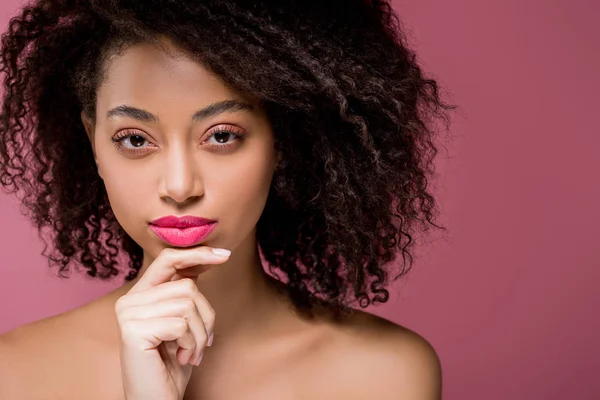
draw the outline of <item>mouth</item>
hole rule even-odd
[[[200,243],[213,231],[217,224],[217,221],[198,217],[190,216],[177,217],[175,216],[166,216],[153,221],[149,223],[150,229],[163,241],[171,245],[179,247],[189,247]]]

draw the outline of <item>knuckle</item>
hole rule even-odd
[[[126,308],[122,309],[121,309],[119,313],[117,315],[118,320],[121,321],[126,321],[131,319],[131,312]]]
[[[120,296],[115,303],[114,308],[115,311],[118,315],[124,308],[125,310],[127,300],[126,296]]]
[[[188,329],[188,325],[187,321],[183,318],[179,318],[174,321],[173,325],[173,329],[174,329],[176,334],[179,336],[183,335]]]
[[[199,336],[197,339],[198,343],[203,345],[203,346],[207,343],[209,336],[209,334],[203,328],[198,335]]]
[[[197,291],[197,288],[195,282],[190,279],[183,279],[177,282],[181,282],[179,283],[182,287],[185,292],[185,293],[192,294],[196,291]]]
[[[165,248],[160,254],[160,256],[164,257],[168,264],[176,268],[181,265],[181,260],[176,250],[169,248]]]
[[[129,338],[136,337],[139,333],[140,329],[138,324],[134,321],[130,320],[128,321],[124,321],[121,325],[121,332],[124,337]]]
[[[159,257],[169,258],[173,256],[175,252],[172,248],[165,248],[160,252]]]
[[[196,309],[196,305],[194,301],[190,298],[185,298],[181,300],[181,305],[184,311],[189,312],[194,312]]]

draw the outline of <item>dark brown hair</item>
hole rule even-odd
[[[91,276],[107,279],[118,274],[117,263],[121,249],[129,256],[129,281],[137,275],[142,263],[142,249],[120,228],[111,211],[103,183],[97,174],[91,148],[79,116],[82,110],[95,119],[96,90],[105,77],[106,58],[136,43],[167,37],[235,89],[260,100],[273,126],[277,150],[284,156],[275,174],[267,203],[257,227],[258,243],[272,271],[287,281],[285,290],[300,311],[309,311],[315,302],[328,307],[338,316],[356,299],[361,307],[389,300],[390,264],[401,254],[403,262],[397,278],[409,271],[413,261],[411,249],[416,228],[443,227],[436,225],[437,206],[428,184],[436,154],[434,120],[448,121],[448,111],[454,107],[442,102],[438,82],[423,75],[389,2],[374,0],[323,1],[319,0],[264,1],[209,0],[36,0],[22,9],[11,21],[1,43],[0,70],[5,74],[0,124],[0,183],[10,192],[17,192],[37,228],[51,235],[50,263],[66,273],[73,260],[81,264]]]

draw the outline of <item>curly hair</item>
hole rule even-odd
[[[142,249],[119,226],[111,210],[80,116],[82,111],[95,119],[96,90],[106,77],[107,59],[140,42],[157,42],[165,36],[234,89],[259,99],[272,123],[276,148],[283,156],[274,176],[266,205],[257,225],[257,242],[271,272],[286,281],[284,290],[298,310],[310,315],[315,304],[327,307],[337,317],[346,313],[355,300],[362,308],[389,300],[390,267],[400,254],[403,260],[397,279],[408,272],[413,262],[412,247],[417,229],[445,228],[437,224],[438,205],[429,188],[437,152],[433,122],[442,119],[449,125],[448,111],[455,107],[443,102],[439,83],[425,76],[388,1],[375,0],[311,1],[175,0],[37,0],[23,7],[18,16],[12,18],[1,42],[0,70],[5,73],[0,125],[0,182],[7,192],[17,194],[46,244],[45,253],[62,278],[74,261],[85,268],[90,276],[108,279],[121,273],[117,267],[120,254],[128,256],[128,282],[136,277],[142,265]]]

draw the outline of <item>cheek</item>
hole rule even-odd
[[[106,174],[104,181],[107,192],[112,205],[122,208],[127,208],[132,210],[139,209],[139,205],[140,199],[147,195],[143,189],[148,187],[149,183],[145,183],[144,180],[130,174],[117,174],[113,176]]]
[[[245,204],[249,206],[253,203],[260,203],[262,198],[266,199],[271,182],[272,176],[272,172],[267,165],[260,165],[254,164],[253,167],[241,169],[231,177],[224,189],[228,192],[226,197],[242,205]]]
[[[213,181],[214,185],[206,185],[206,192],[209,197],[212,193],[219,203],[218,210],[222,219],[236,226],[229,228],[244,231],[252,229],[262,214],[268,195],[273,175],[273,161],[267,152],[257,152],[251,159],[238,163],[233,167],[229,168],[226,173],[217,175],[220,179]]]
[[[136,237],[134,230],[136,225],[139,225],[140,218],[145,219],[145,214],[144,205],[149,203],[142,200],[149,199],[148,188],[152,188],[151,176],[145,171],[136,166],[128,166],[113,160],[114,161],[102,160],[107,162],[99,161],[102,168],[103,180],[111,207],[116,218],[119,223],[130,236]]]

